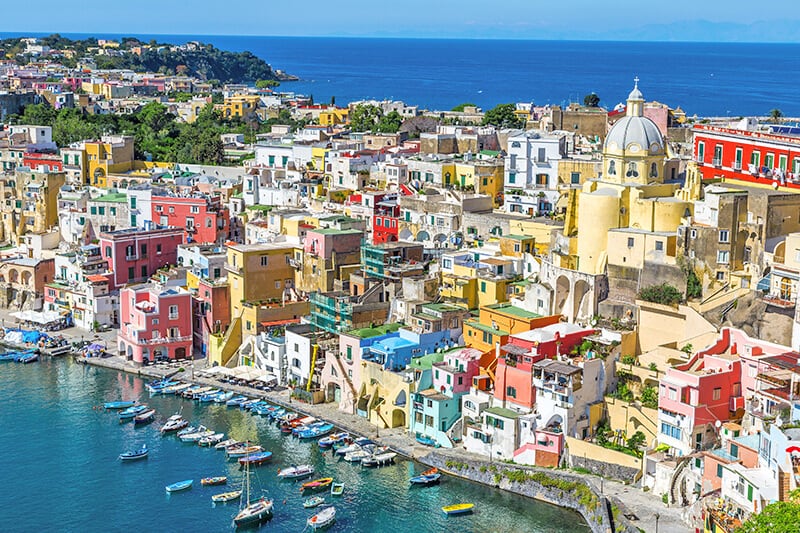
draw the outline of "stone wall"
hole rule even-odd
[[[594,533],[634,533],[639,531],[617,510],[618,506],[612,503],[598,492],[591,482],[575,474],[553,470],[502,463],[464,459],[454,461],[437,452],[432,452],[419,460],[430,466],[434,466],[449,474],[555,505],[577,511],[584,519]]]

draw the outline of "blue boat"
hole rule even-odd
[[[246,455],[238,459],[238,463],[241,465],[259,465],[269,461],[273,455],[272,452],[267,451],[258,452]]]
[[[249,398],[245,396],[236,396],[226,401],[226,406],[232,407],[236,406],[236,407],[240,406],[243,402],[249,401]]]
[[[350,437],[349,433],[345,432],[340,432],[338,433],[334,433],[330,435],[319,440],[318,444],[320,448],[326,449],[331,447],[338,443],[343,442]]]
[[[9,361],[20,362],[27,357],[34,355],[36,355],[36,350],[31,349],[31,350],[18,351],[0,355],[0,361]]]
[[[214,399],[215,404],[216,403],[225,403],[234,396],[234,392],[221,392],[221,393],[217,395]]]
[[[334,425],[329,423],[322,423],[324,424],[316,425],[300,430],[296,435],[301,439],[311,439],[318,438],[325,435],[329,433],[334,430]]]
[[[136,405],[123,410],[118,413],[119,419],[122,421],[131,419],[149,408],[145,405]]]
[[[409,480],[411,484],[422,485],[433,485],[439,483],[441,476],[437,468],[433,468],[428,470],[417,476],[413,477]]]
[[[437,447],[437,442],[433,439],[429,437],[420,434],[416,434],[416,441],[421,444],[432,447]]]
[[[108,410],[116,410],[125,409],[134,406],[136,403],[136,399],[131,401],[118,401],[108,402],[103,404],[104,408]]]
[[[165,487],[166,492],[170,493],[175,492],[186,490],[192,487],[193,480],[189,479],[171,484]]]
[[[35,353],[28,355],[18,359],[18,362],[25,364],[31,363],[37,361],[39,357],[39,354]]]
[[[146,444],[141,447],[143,448],[136,451],[127,452],[120,454],[119,459],[123,461],[130,461],[142,459],[147,457],[148,452]]]

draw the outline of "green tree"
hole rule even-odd
[[[658,391],[655,387],[647,385],[643,388],[641,392],[641,401],[643,406],[654,409],[658,407]]]
[[[396,133],[404,121],[402,117],[395,109],[388,114],[380,118],[376,130],[382,133]]]
[[[516,106],[513,104],[499,104],[485,113],[483,121],[483,125],[492,125],[498,128],[520,128],[524,127],[524,119],[515,114]]]
[[[26,105],[22,114],[13,117],[15,123],[20,124],[36,125],[49,126],[53,126],[57,117],[57,111],[48,104],[44,103],[39,104]]]
[[[276,80],[266,80],[260,79],[255,82],[255,87],[261,89],[276,87],[280,85],[280,82]]]
[[[736,533],[796,533],[798,530],[798,519],[800,516],[800,489],[796,489],[791,492],[789,501],[774,502],[764,507],[760,513],[751,515],[749,519],[739,528],[736,531]]]
[[[770,110],[769,115],[772,122],[777,124],[777,123],[781,122],[782,117],[784,116],[781,110],[777,108],[773,108],[775,109]]]
[[[586,95],[583,100],[584,106],[589,107],[599,107],[600,97],[596,93],[592,92],[592,93]]]
[[[357,132],[370,131],[374,129],[383,116],[381,109],[376,106],[369,104],[358,104],[349,114],[351,129]]]
[[[465,107],[477,107],[476,104],[472,103],[462,103],[458,105],[454,107],[453,107],[451,111],[456,112],[464,112]]]
[[[637,431],[626,441],[626,446],[630,449],[634,451],[638,451],[641,446],[645,443],[646,437],[643,432]]]

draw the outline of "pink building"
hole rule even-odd
[[[230,294],[227,280],[200,278],[198,282],[198,287],[194,296],[194,323],[193,327],[194,335],[194,346],[201,354],[206,355],[208,351],[209,335],[226,331],[230,323]]]
[[[117,337],[119,352],[135,363],[152,362],[163,358],[176,359],[190,358],[192,354],[192,298],[189,292],[172,288],[166,288],[153,284],[143,284],[123,288],[120,292],[120,332]]]
[[[99,238],[102,258],[108,262],[112,275],[110,281],[112,290],[133,282],[145,281],[160,268],[177,262],[177,246],[183,242],[183,228],[144,229],[140,228],[129,228],[100,234]]]
[[[729,420],[737,404],[742,403],[741,361],[738,355],[727,350],[719,354],[697,353],[688,363],[670,368],[660,382],[659,393],[659,443],[667,445],[676,450],[679,455],[686,455],[697,449],[705,449],[717,441],[717,425]]]
[[[437,391],[452,398],[469,391],[472,383],[472,378],[480,373],[481,360],[484,355],[480,350],[473,348],[464,348],[445,353],[444,360],[433,364],[433,388]],[[489,353],[487,359],[492,357]]]
[[[304,253],[328,259],[335,253],[339,254],[350,253],[359,249],[361,245],[361,241],[363,237],[363,232],[358,230],[316,229],[311,229],[307,232],[304,244]]]

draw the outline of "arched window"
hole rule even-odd
[[[613,160],[609,162],[608,171],[609,175],[616,175],[616,169],[615,160],[614,162]]]
[[[638,167],[638,166],[635,162],[631,162],[629,163],[628,164],[628,169],[627,167],[626,177],[634,177],[634,178],[639,176]]]
[[[650,177],[658,177],[658,172],[657,163],[653,162],[650,167]]]

